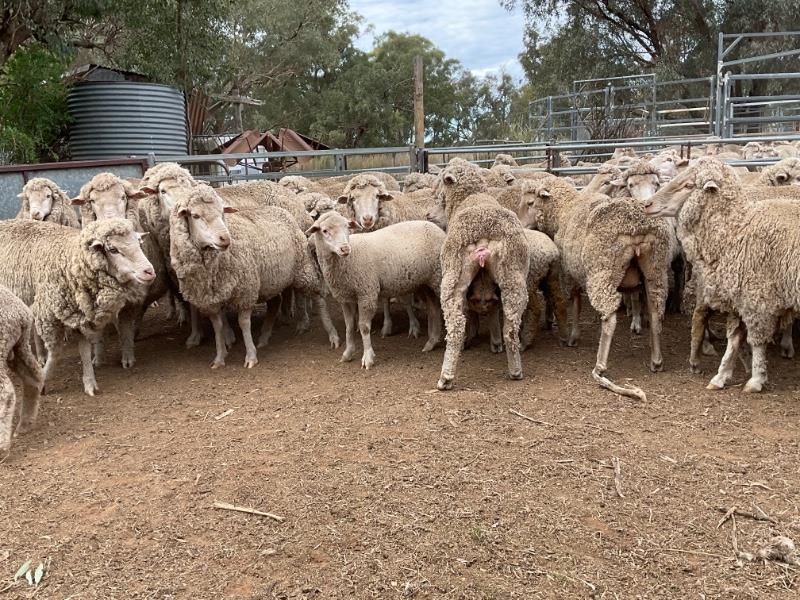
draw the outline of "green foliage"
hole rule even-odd
[[[0,70],[0,155],[5,160],[20,162],[31,162],[37,160],[52,160],[58,158],[63,137],[69,120],[66,104],[66,91],[61,79],[64,68],[64,61],[50,50],[38,44],[31,44],[17,49]]]

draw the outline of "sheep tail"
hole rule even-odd
[[[491,255],[491,250],[484,246],[479,246],[473,250],[472,255],[473,260],[479,263],[480,267],[484,268],[487,260]]]
[[[593,379],[601,386],[623,396],[639,399],[639,400],[646,401],[646,393],[641,389],[634,386],[621,386],[616,384],[609,379],[598,372],[597,369],[593,369],[592,374]]]

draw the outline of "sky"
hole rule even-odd
[[[364,25],[373,25],[373,31],[362,34],[356,45],[364,50],[370,50],[375,37],[389,30],[417,34],[427,37],[450,58],[455,58],[476,75],[496,74],[505,69],[516,81],[524,77],[517,56],[523,49],[524,19],[519,8],[511,12],[504,9],[497,0],[349,0],[350,8],[363,16],[365,21]]]

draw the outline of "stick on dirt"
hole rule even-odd
[[[730,514],[734,514],[738,516],[758,521],[767,522],[775,524],[778,522],[771,517],[758,515],[747,511],[740,510],[735,508],[729,509],[725,507],[716,507],[716,510],[726,515],[720,523],[720,525],[725,522],[729,516],[729,511],[734,511]]]
[[[267,517],[281,523],[285,521],[285,518],[275,514],[267,512],[264,512],[249,508],[236,506],[232,504],[221,502],[214,502],[213,507],[217,509],[233,511]]]
[[[553,424],[545,421],[535,419],[531,417],[517,411],[513,409],[509,409],[509,413],[534,423],[546,426],[554,426]]]
[[[621,465],[619,460],[616,456],[612,458],[612,463],[614,470],[614,484],[616,492],[620,498],[626,498],[622,492],[621,481],[622,477],[621,470]]]

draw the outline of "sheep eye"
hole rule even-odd
[[[196,214],[192,214],[192,218],[195,219],[199,219],[200,217],[200,216]]]
[[[109,253],[114,254],[119,254],[119,250],[117,248],[113,247],[109,247],[108,249]]]

